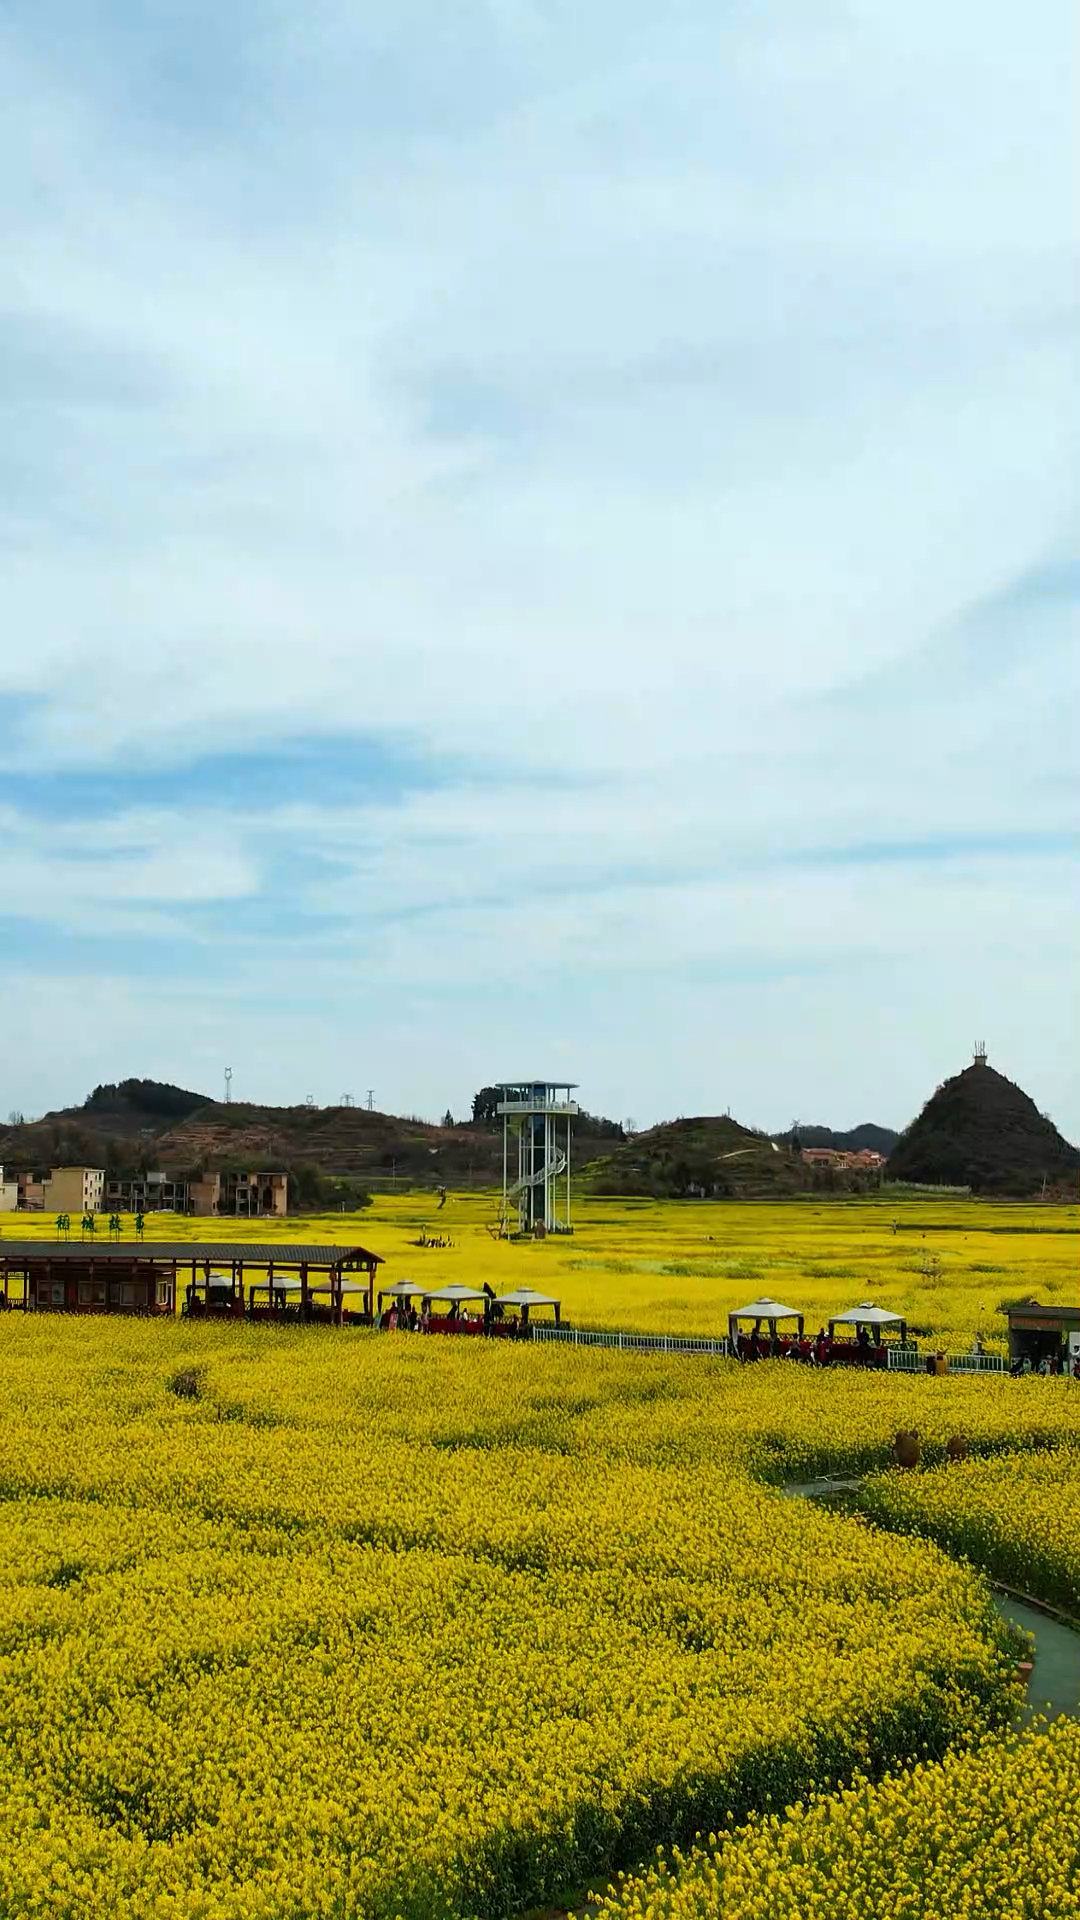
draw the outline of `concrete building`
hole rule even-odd
[[[255,1217],[263,1216],[284,1217],[287,1212],[287,1173],[266,1171],[209,1173],[200,1180],[190,1182],[189,1205],[192,1213]]]
[[[282,1172],[221,1173],[217,1211],[221,1214],[244,1216],[269,1216],[284,1217],[287,1212],[287,1174]]]
[[[30,1170],[16,1174],[18,1193],[17,1203],[19,1210],[32,1211],[39,1211],[43,1209],[45,1202],[46,1181],[37,1177],[34,1171]]]
[[[104,1206],[105,1169],[84,1167],[62,1167],[53,1169],[49,1178],[44,1184],[44,1205],[51,1211],[79,1214],[101,1212]]]
[[[19,1202],[19,1183],[16,1175],[6,1171],[0,1166],[0,1212],[17,1211]]]
[[[132,1214],[162,1211],[185,1213],[192,1211],[191,1198],[192,1183],[186,1179],[176,1179],[163,1172],[150,1172],[136,1177],[109,1177],[105,1184],[105,1207],[107,1211]]]

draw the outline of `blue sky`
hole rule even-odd
[[[905,1121],[978,1040],[1076,1138],[1077,609],[1075,307],[1066,5],[888,3],[505,0],[235,5],[14,0],[0,25],[0,428],[0,974],[7,1011],[0,1108],[40,1112],[128,1072],[152,1075],[270,1101],[364,1093],[399,1111],[465,1111],[474,1087],[538,1062],[577,1080],[590,1107],[645,1121],[725,1108],[753,1123]]]

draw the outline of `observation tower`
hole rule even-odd
[[[570,1096],[578,1083],[533,1080],[496,1083],[502,1096],[497,1109],[503,1120],[503,1187],[501,1231],[503,1235],[571,1231],[570,1173],[572,1124],[580,1109]]]

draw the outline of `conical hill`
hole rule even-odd
[[[918,1117],[900,1137],[888,1159],[886,1177],[891,1180],[969,1186],[975,1191],[1027,1196],[1041,1189],[1044,1183],[1058,1187],[1073,1180],[1080,1167],[1080,1151],[1068,1142],[1022,1089],[977,1057],[973,1064],[939,1086]]]

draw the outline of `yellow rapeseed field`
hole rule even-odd
[[[614,1866],[869,1770],[931,1759],[1002,1724],[1016,1700],[1012,1655],[980,1578],[923,1541],[874,1533],[760,1484],[799,1472],[884,1462],[896,1422],[918,1424],[935,1446],[960,1425],[983,1447],[1073,1439],[1078,1413],[1071,1382],[827,1376],[796,1368],[351,1332],[11,1315],[0,1318],[0,1581],[0,1872],[5,1920],[316,1920],[316,1916],[500,1920]]]
[[[1059,1304],[1075,1297],[1080,1209],[958,1199],[816,1199],[786,1203],[680,1202],[578,1199],[573,1236],[523,1244],[492,1239],[499,1204],[491,1192],[452,1193],[441,1210],[434,1194],[383,1194],[362,1214],[268,1222],[149,1215],[148,1238],[308,1239],[368,1244],[386,1259],[381,1284],[408,1277],[434,1287],[454,1280],[504,1290],[524,1284],[561,1297],[566,1319],[579,1326],[700,1335],[725,1334],[728,1312],[764,1292],[805,1312],[814,1329],[831,1314],[868,1298],[904,1314],[922,1340],[966,1348],[979,1330],[988,1348],[1001,1348],[1006,1334],[1001,1302],[1031,1295]],[[44,1215],[3,1222],[6,1235],[55,1236],[54,1223]],[[453,1241],[446,1248],[416,1246],[425,1229]]]
[[[977,1459],[919,1474],[883,1474],[866,1482],[859,1497],[865,1511],[886,1526],[927,1535],[984,1568],[1006,1584],[1055,1605],[1080,1622],[1080,1458],[1070,1449],[1027,1456]]]
[[[980,1577],[927,1541],[880,1532],[782,1496],[780,1482],[884,1467],[896,1428],[918,1426],[930,1471],[869,1481],[864,1501],[881,1519],[1015,1577],[1021,1563],[1060,1599],[1077,1573],[1070,1479],[1080,1437],[1080,1391],[1071,1380],[864,1375],[801,1368],[309,1328],[10,1316],[0,1316],[0,1584],[0,1882],[4,1920],[318,1920],[499,1920],[707,1830],[758,1822],[719,1843],[735,1904],[719,1905],[712,1853],[630,1887],[619,1911],[680,1920],[691,1914],[974,1914],[991,1873],[1011,1920],[1017,1872],[970,1848],[952,1801],[981,1766],[989,1799],[1071,1793],[1076,1749],[1060,1732],[934,1764],[949,1747],[982,1743],[1012,1712],[1014,1658]],[[150,1218],[151,1238],[363,1241],[386,1258],[379,1282],[528,1284],[559,1296],[571,1323],[662,1332],[723,1333],[728,1309],[763,1291],[804,1309],[812,1325],[864,1297],[904,1311],[926,1341],[1000,1340],[1002,1298],[1071,1296],[1077,1210],[967,1203],[821,1201],[786,1206],[585,1201],[573,1238],[515,1245],[493,1239],[493,1196],[400,1194],[357,1216],[279,1222]],[[874,1865],[895,1827],[917,1873],[937,1819],[969,1904],[918,1907]],[[914,1762],[913,1785],[868,1785],[804,1807],[813,1791]],[[851,1891],[845,1908],[816,1853],[825,1827]],[[959,1432],[979,1458],[939,1473],[945,1440]],[[6,1234],[53,1236],[52,1221],[19,1219]],[[766,1877],[779,1904],[752,1906]],[[426,1228],[452,1244],[418,1247]]]
[[[685,1856],[675,1851],[601,1904],[601,1920],[1033,1920],[1065,1920],[1080,1914],[1080,1724],[1063,1720],[1047,1731],[990,1742],[974,1752],[950,1754],[941,1764],[923,1765],[874,1785],[862,1780],[841,1793],[797,1805],[784,1817],[766,1817]]]

